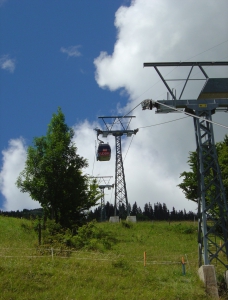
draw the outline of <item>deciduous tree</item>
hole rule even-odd
[[[33,146],[28,147],[27,154],[27,158],[24,169],[20,174],[16,183],[17,187],[23,192],[27,192],[33,200],[38,201],[43,208],[47,216],[53,219],[58,223],[66,227],[71,227],[74,223],[79,223],[84,216],[86,211],[97,203],[100,196],[97,186],[95,182],[90,182],[89,176],[83,173],[82,169],[88,166],[87,160],[77,154],[77,149],[72,140],[74,134],[73,130],[66,125],[65,120],[65,116],[59,107],[57,114],[54,114],[48,127],[46,136],[38,137],[34,138]]]
[[[178,186],[181,188],[187,199],[197,202],[198,196],[198,184],[197,163],[197,153],[195,152],[190,152],[188,163],[190,167],[190,171],[186,171],[180,174],[180,177],[184,178],[182,182]],[[226,193],[226,198],[228,195],[228,136],[226,135],[223,142],[216,143],[216,147],[218,158],[218,160],[220,167],[223,182]],[[204,179],[207,180],[207,178]]]

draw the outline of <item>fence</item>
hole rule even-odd
[[[121,254],[117,255],[105,253],[96,252],[88,251],[78,251],[69,249],[55,248],[49,248],[39,247],[37,248],[0,248],[0,257],[5,258],[49,258],[53,259],[64,258],[71,258],[77,260],[82,260],[105,261],[116,261],[120,259],[126,259],[135,263],[140,263],[145,266],[150,265],[164,265],[185,264],[190,267],[190,264],[197,264],[196,253],[180,254],[170,256],[166,257],[156,257],[151,254],[144,252],[141,256],[127,255],[123,255]],[[173,257],[173,261],[169,259]],[[189,257],[192,259],[189,262]]]

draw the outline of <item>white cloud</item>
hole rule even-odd
[[[39,203],[31,199],[27,193],[21,193],[15,184],[20,172],[24,169],[26,157],[26,147],[24,142],[22,138],[17,139],[13,139],[9,141],[9,146],[6,150],[2,151],[3,159],[3,164],[2,169],[0,173],[0,190],[5,198],[4,207],[0,208],[6,211],[15,210],[31,209],[40,207]]]
[[[143,100],[147,98],[157,100],[166,99],[166,88],[153,68],[143,68],[143,62],[185,61],[190,60],[195,61],[206,60],[213,61],[227,59],[228,39],[227,33],[228,21],[226,14],[227,8],[227,0],[222,0],[216,3],[212,0],[191,1],[169,0],[156,0],[150,1],[134,0],[129,7],[120,7],[116,13],[115,25],[117,29],[117,37],[112,54],[102,51],[94,61],[96,69],[95,77],[98,84],[101,88],[107,88],[111,91],[124,89],[129,95],[128,103],[124,107],[117,109],[122,116],[130,111]],[[173,206],[177,209],[195,209],[197,205],[186,200],[183,193],[176,186],[180,181],[179,174],[188,169],[187,161],[189,152],[196,150],[193,123],[191,117],[179,121],[154,127],[141,128],[134,139],[125,162],[125,171],[129,200],[133,204],[135,200],[140,206],[149,202],[153,203],[157,202],[166,203],[170,210]],[[162,123],[185,116],[176,113],[163,115],[155,115],[153,111],[141,111],[141,106],[130,113],[137,116],[132,123],[132,129],[158,123]],[[160,68],[161,74],[174,78],[185,77],[187,73],[187,68],[180,69]],[[186,90],[184,98],[192,99],[197,98],[201,86],[191,87]],[[228,126],[227,113],[217,113],[213,118],[217,122]],[[209,76],[218,76],[219,72],[223,72],[222,77],[228,74],[228,70],[205,68]],[[216,141],[222,140],[227,132],[220,127],[214,126]],[[181,90],[181,85],[175,82],[170,84],[177,89],[177,95]],[[199,70],[195,69],[192,76],[199,76]]]
[[[78,46],[71,46],[67,48],[63,47],[62,46],[60,50],[62,53],[66,53],[69,57],[77,57],[81,56],[81,51],[80,53],[79,48],[81,48],[81,45],[76,45]]]
[[[129,202],[132,204],[136,201],[138,205],[143,209],[145,204],[149,202],[153,204],[157,202],[166,203],[170,210],[173,206],[177,209],[195,210],[196,204],[185,199],[181,191],[175,186],[180,182],[179,175],[183,170],[181,167],[186,164],[188,150],[188,145],[186,145],[186,156],[181,155],[181,149],[175,149],[175,141],[173,141],[171,136],[167,141],[156,141],[159,145],[158,149],[155,147],[149,148],[147,143],[145,143],[145,138],[151,138],[151,130],[144,131],[141,129],[133,139],[130,149],[128,150],[132,138],[122,138],[122,149],[126,182]],[[95,157],[97,142],[95,128],[100,126],[99,124],[86,121],[73,127],[75,132],[74,141],[78,149],[78,154],[88,159],[89,167],[84,171],[93,176],[112,176],[110,184],[115,183],[115,139],[112,135],[106,139],[99,136],[99,138],[109,143],[112,149],[112,156],[110,162],[98,162]],[[105,201],[114,204],[114,190],[109,191],[105,189]],[[167,164],[166,151],[168,147],[175,150],[173,157],[169,156],[171,162]],[[192,120],[184,120],[185,124]],[[166,147],[162,148],[162,142]],[[180,160],[178,156],[182,156]],[[183,138],[183,135],[178,138]],[[159,130],[159,128],[153,130]]]
[[[86,119],[83,123],[77,124],[73,127],[75,134],[74,141],[78,149],[78,154],[88,159],[89,167],[85,172],[93,176],[101,176],[106,173],[108,176],[112,176],[115,169],[114,159],[115,155],[113,154],[113,158],[109,163],[97,163],[95,155],[96,151],[95,147],[96,148],[98,144],[96,132],[94,129],[100,125],[96,122],[90,124]],[[114,138],[110,137],[109,136],[108,141],[113,149],[113,153],[114,153]]]
[[[2,57],[1,55],[0,61],[0,65],[1,69],[3,69],[9,71],[11,73],[13,73],[15,70],[15,60],[10,58],[9,59],[9,55],[3,55]]]
[[[227,8],[227,0],[222,0],[215,4],[213,0],[192,1],[168,0],[154,1],[135,0],[130,7],[120,7],[116,14],[115,25],[118,33],[113,52],[111,55],[104,51],[94,61],[96,68],[96,80],[100,87],[107,87],[111,90],[115,90],[123,87],[128,91],[130,97],[134,99],[139,96],[155,82],[159,80],[158,76],[154,73],[152,69],[143,69],[143,63],[149,61],[184,61],[197,54],[223,41],[228,39],[227,32],[228,21],[225,12]],[[205,52],[198,56],[196,60],[221,59],[221,55],[227,55],[228,44],[227,43],[220,49],[219,47],[211,51]],[[219,16],[220,22],[216,22]]]
[[[146,135],[150,136],[150,131],[141,134],[141,129],[134,138],[132,145],[128,151],[131,138],[122,139],[123,156],[126,180],[127,185],[129,202],[132,204],[136,201],[141,208],[143,209],[145,203],[151,202],[152,204],[157,202],[166,203],[170,210],[173,206],[177,209],[182,209],[191,210],[195,208],[194,204],[185,200],[181,191],[175,187],[179,182],[178,176],[169,176],[171,166],[163,163],[165,152],[158,149],[151,149],[144,147],[143,142]],[[22,138],[18,139],[10,140],[8,148],[2,152],[3,158],[3,166],[0,175],[0,190],[5,199],[4,205],[1,209],[8,211],[13,210],[31,209],[40,207],[39,203],[31,199],[27,193],[21,193],[15,184],[20,172],[24,169],[26,157],[26,146]],[[96,156],[97,138],[94,129],[100,125],[96,122],[92,123],[85,121],[74,126],[75,135],[73,140],[78,148],[77,153],[87,159],[89,163],[89,167],[83,171],[92,176],[112,176],[110,184],[115,183],[115,139],[111,136],[106,139],[109,143],[112,149],[112,156],[110,162],[96,162]],[[105,189],[105,200],[114,204],[114,190],[109,191]],[[178,151],[173,159],[173,165],[180,154]],[[181,167],[177,171],[182,172]],[[181,163],[185,163],[184,159]]]
[[[122,95],[129,95],[129,99],[125,106],[116,108],[120,115],[129,112],[144,99],[148,98],[158,100],[166,98],[166,89],[153,68],[143,68],[143,62],[174,61],[184,61],[189,59],[193,61],[208,60],[214,61],[227,59],[228,42],[222,43],[228,39],[227,35],[228,19],[226,14],[227,8],[227,0],[216,1],[212,0],[188,0],[184,1],[178,0],[134,0],[129,7],[120,7],[116,14],[115,25],[117,29],[117,39],[114,45],[113,53],[109,54],[104,49],[94,61],[96,69],[96,78],[98,85],[102,88],[107,88],[112,91],[120,89]],[[179,174],[189,168],[187,161],[189,152],[196,149],[193,124],[191,117],[174,122],[153,127],[141,128],[149,125],[162,123],[184,116],[178,113],[162,115],[156,114],[152,111],[142,111],[140,106],[130,113],[136,116],[131,125],[131,129],[139,128],[139,132],[134,138],[124,162],[126,181],[129,201],[132,205],[136,201],[142,209],[145,203],[165,202],[170,210],[173,206],[178,210],[183,209],[196,211],[196,204],[186,200],[183,193],[176,186],[180,181]],[[85,121],[74,126],[75,135],[74,140],[78,149],[79,154],[88,159],[89,167],[86,172],[94,176],[113,176],[111,183],[115,182],[115,139],[111,135],[107,139],[112,148],[112,157],[110,162],[96,162],[95,155],[96,134],[93,129],[97,126],[101,128],[101,124]],[[23,168],[25,157],[25,146],[21,140],[12,140],[8,149],[3,152],[4,161],[1,173],[1,190],[6,199],[6,209],[17,209],[16,203],[21,203],[20,209],[24,209],[24,198],[27,194],[21,194],[14,184],[19,173]],[[214,121],[228,126],[227,113],[216,113],[213,117]],[[214,125],[215,137],[216,141],[222,140],[227,130]],[[70,56],[78,56],[78,45],[71,48],[61,48],[61,52],[66,53]],[[195,90],[192,86],[185,94],[184,98],[188,97],[193,98],[198,96],[199,87]],[[130,144],[131,138],[122,139],[123,159]],[[205,68],[209,76],[218,76],[222,69]],[[114,203],[114,191],[106,190],[105,200]],[[176,69],[168,77],[181,75],[186,76],[186,69]],[[180,90],[179,83],[173,83],[172,87],[176,87],[178,94]],[[172,70],[163,68],[161,74],[166,74]],[[228,70],[224,68],[222,77]],[[28,199],[28,209],[32,202]],[[193,73],[198,76],[196,68]],[[23,199],[18,202],[14,199]]]

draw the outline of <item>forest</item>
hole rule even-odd
[[[153,205],[150,202],[145,204],[143,210],[135,202],[131,207],[130,203],[129,206],[130,216],[136,216],[138,221],[148,221],[152,220],[163,221],[182,221],[187,220],[192,221],[197,219],[197,214],[192,212],[193,211],[186,212],[186,210],[177,210],[173,207],[171,211],[169,211],[165,203],[162,204],[158,202]],[[114,205],[107,201],[107,203],[101,208],[101,206],[97,206],[94,210],[89,210],[87,214],[87,221],[97,220],[98,222],[103,221],[108,221],[111,216],[114,216]],[[29,219],[43,218],[43,208],[38,209],[31,209],[33,210],[24,209],[21,211],[0,211],[0,215],[4,216]],[[127,210],[124,204],[117,209],[117,215],[122,219],[126,219],[127,215]]]

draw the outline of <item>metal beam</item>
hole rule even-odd
[[[115,210],[114,214],[116,217],[117,211],[117,205],[119,209],[120,218],[121,216],[121,209],[124,204],[127,210],[127,214],[129,215],[129,209],[127,193],[125,177],[123,164],[122,153],[121,142],[121,138],[124,134],[129,137],[138,132],[138,129],[132,130],[128,129],[131,119],[136,117],[134,116],[105,116],[103,117],[97,117],[102,119],[107,129],[108,130],[103,130],[96,128],[93,130],[97,131],[97,138],[100,134],[104,136],[102,137],[106,137],[109,135],[115,136],[116,148],[116,155],[115,178],[115,206],[114,204]],[[113,130],[114,125],[119,125],[123,129]],[[110,126],[106,123],[106,119],[111,119],[113,120]],[[123,122],[126,117],[128,120],[126,126]]]
[[[228,205],[218,160],[214,138],[212,116],[216,111],[228,111],[228,99],[226,95],[228,92],[227,79],[218,80],[210,79],[202,66],[228,66],[228,61],[223,61],[185,62],[164,62],[144,63],[143,67],[154,67],[154,68],[162,80],[170,94],[174,96],[166,81],[158,70],[158,67],[178,67],[180,66],[191,67],[191,69],[181,93],[181,97],[188,81],[191,80],[190,75],[193,67],[198,66],[207,81],[207,86],[205,86],[197,100],[196,99],[180,100],[175,101],[171,100],[146,100],[142,102],[142,110],[156,108],[156,113],[163,113],[176,112],[181,109],[185,109],[186,113],[190,112],[193,117],[197,150],[198,188],[198,219],[199,223],[198,232],[199,266],[201,266],[203,261],[205,265],[211,264],[215,260],[219,262],[228,269],[227,261],[228,257]]]
[[[122,153],[121,140],[121,136],[117,135],[116,137],[115,135],[116,147],[116,156],[115,177],[115,203],[114,207],[115,211],[114,215],[116,216],[117,208],[119,209],[119,217],[123,218],[122,206],[123,208],[123,204],[127,210],[127,215],[129,215],[128,206],[129,208],[128,201],[126,185],[124,170],[123,164]]]
[[[179,66],[228,66],[228,61],[217,61],[213,62],[209,61],[195,62],[183,62],[179,61],[181,62],[148,62],[143,64],[144,67],[162,67]]]
[[[100,116],[102,117],[97,117],[101,119],[112,118],[119,118],[117,119],[125,118],[135,118],[135,116]]]
[[[199,197],[198,201],[199,211],[199,223],[200,225],[198,229],[199,263],[202,263],[202,257],[205,265],[212,264],[214,259],[220,261],[227,269],[228,267],[221,257],[225,254],[228,258],[228,243],[227,239],[228,233],[227,225],[228,217],[228,211],[225,191],[221,177],[221,173],[220,169],[214,140],[213,125],[206,120],[212,120],[212,119],[210,110],[201,112],[196,111],[196,115],[205,118],[203,119],[194,118],[194,124],[196,141],[198,158],[199,184]]]
[[[162,75],[159,71],[157,67],[155,65],[154,67],[155,69],[158,74],[165,85],[169,92],[172,96],[173,99],[177,99],[176,98],[168,84],[166,82]]]
[[[174,107],[173,102],[172,100],[159,100],[155,101],[158,103],[159,106],[159,103],[171,106],[172,107],[176,108],[176,109],[189,107],[194,106],[198,107],[199,109],[202,108],[204,109],[205,107],[207,108],[210,106],[214,106],[222,108],[222,107],[227,108],[228,106],[228,98],[222,98],[220,99],[200,99],[198,100],[194,99],[178,100],[174,103],[176,104],[175,107]],[[162,105],[159,107],[162,108]]]

